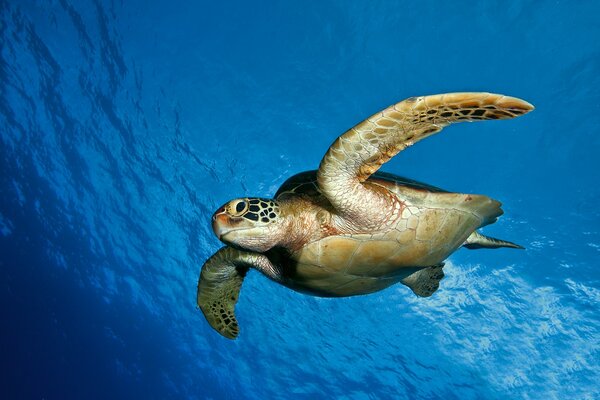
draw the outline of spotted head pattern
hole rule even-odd
[[[232,215],[242,217],[248,220],[257,222],[268,223],[275,220],[279,213],[279,208],[276,202],[270,199],[254,198],[246,198],[242,199],[237,199],[230,202],[226,207],[227,212]]]

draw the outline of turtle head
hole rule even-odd
[[[227,244],[253,251],[260,252],[267,251],[278,243],[281,238],[281,221],[278,204],[273,200],[257,198],[242,198],[229,201],[215,212],[212,218],[212,226],[215,233],[220,240]]]

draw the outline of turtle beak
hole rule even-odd
[[[212,227],[215,234],[220,241],[222,236],[230,230],[228,226],[229,224],[229,217],[226,215],[224,206],[222,207],[214,213],[212,217]]]

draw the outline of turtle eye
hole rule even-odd
[[[234,216],[240,216],[246,212],[248,208],[248,203],[246,200],[243,199],[239,200],[233,201],[230,208],[231,212]]]

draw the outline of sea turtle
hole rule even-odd
[[[288,179],[277,192],[274,200],[259,198],[241,198],[230,201],[218,209],[212,217],[212,227],[218,238],[226,244],[204,263],[198,284],[197,303],[211,326],[225,337],[233,339],[240,333],[234,310],[244,277],[250,268],[255,268],[274,281],[294,290],[316,296],[339,297],[373,293],[401,281],[419,296],[429,296],[438,289],[445,259],[460,247],[475,248],[522,247],[513,243],[485,236],[476,230],[494,222],[502,214],[501,203],[482,195],[453,193],[412,180],[376,171],[387,161],[405,148],[455,122],[513,118],[533,110],[533,105],[519,99],[491,93],[452,93],[406,99],[372,116],[341,135],[329,148],[316,171],[303,172]]]

